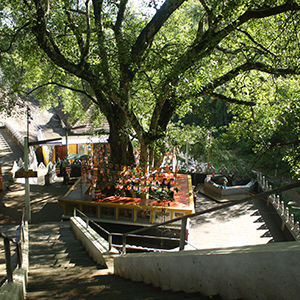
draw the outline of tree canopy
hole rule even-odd
[[[45,102],[62,100],[67,108],[78,113],[80,102],[75,93],[89,100],[92,105],[106,117],[110,127],[111,156],[115,163],[130,164],[134,161],[131,139],[137,137],[141,148],[141,160],[144,165],[153,161],[156,143],[165,137],[170,120],[176,111],[187,109],[191,104],[200,106],[209,97],[231,103],[232,109],[240,110],[234,104],[248,107],[245,114],[258,110],[263,113],[263,107],[270,105],[266,90],[281,78],[287,79],[300,74],[299,63],[300,46],[299,41],[299,2],[294,0],[230,0],[226,1],[212,0],[146,0],[137,2],[125,0],[60,1],[38,0],[2,0],[0,6],[0,42],[1,86],[4,94],[15,92],[23,95],[36,94]],[[269,85],[262,84],[266,78],[260,74],[269,74]],[[280,106],[280,98],[274,98],[274,105]]]

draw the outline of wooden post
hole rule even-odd
[[[109,252],[112,248],[112,234],[109,234],[108,236],[109,250]]]
[[[181,227],[180,240],[179,251],[180,251],[184,250],[185,242],[186,234],[187,218],[183,218],[182,220]]]
[[[18,263],[18,267],[21,268],[22,266],[23,260],[22,247],[22,243],[20,242],[19,241],[16,245],[17,257]]]
[[[2,167],[0,163],[0,165],[0,191],[3,191],[3,180]]]
[[[69,129],[66,129],[65,133],[66,143],[66,160],[68,156],[69,155],[68,146],[68,139]]]
[[[31,216],[30,199],[30,191],[29,178],[27,177],[25,177],[25,220],[29,222],[27,223],[31,223]],[[25,172],[28,172],[28,137],[24,137],[24,162]]]
[[[8,283],[13,282],[12,273],[12,265],[11,258],[10,247],[10,243],[8,238],[4,238],[5,255],[6,263],[6,268]]]
[[[186,155],[185,160],[186,166],[188,166],[188,162],[189,148],[189,143],[187,140],[186,145],[186,153],[185,157]]]
[[[122,238],[123,245],[122,250],[123,254],[126,254],[126,235],[123,235]]]

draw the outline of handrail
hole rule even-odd
[[[10,247],[10,242],[14,243],[16,245],[17,261],[18,268],[22,268],[23,259],[22,250],[22,246],[25,241],[25,231],[24,227],[25,219],[24,214],[25,216],[24,208],[23,211],[21,220],[20,237],[19,241],[18,241],[14,238],[8,236],[0,231],[0,235],[4,240],[5,255],[6,267],[7,279],[9,283],[14,281],[13,280],[13,272],[11,256]]]
[[[75,207],[74,208],[74,217],[76,217],[76,211],[80,214],[86,217],[86,228],[88,228],[90,220],[96,227],[97,227],[101,230],[108,235],[109,251],[111,250],[112,246],[112,237],[113,233],[111,233],[102,227],[91,219],[85,214]]]
[[[185,238],[187,219],[190,218],[190,219],[200,215],[213,212],[233,206],[239,204],[248,202],[260,198],[264,198],[268,196],[276,193],[280,193],[286,190],[292,189],[300,186],[300,181],[278,188],[271,190],[266,191],[262,193],[250,196],[243,199],[237,200],[233,200],[215,207],[207,209],[197,212],[160,223],[138,229],[128,232],[122,234],[118,233],[110,233],[104,229],[109,235],[109,239],[111,238],[112,240],[112,235],[122,235],[122,251],[124,255],[126,252],[126,241],[128,236],[135,236],[135,234],[165,225],[176,222],[182,221],[181,226],[180,243],[179,247],[179,251],[183,250],[186,242]],[[91,219],[81,212],[76,208],[74,208],[74,214],[76,210],[85,215],[89,219]],[[160,238],[173,239],[166,237],[158,237]],[[96,225],[101,228],[99,225],[92,221]],[[111,247],[111,239],[109,243]],[[146,235],[141,237],[147,237]]]
[[[86,227],[90,226],[89,225],[89,222],[91,222],[102,231],[108,235],[109,250],[111,250],[112,246],[112,237],[115,236],[121,236],[125,235],[122,233],[118,233],[110,232],[105,229],[95,222],[89,217],[78,209],[79,208],[74,207],[74,217],[76,216],[76,212],[77,212],[81,215],[83,215],[86,219]],[[138,235],[129,233],[128,236],[132,237],[143,238],[153,239],[157,239],[158,237],[156,236],[144,235]],[[159,237],[160,240],[179,241],[181,240],[179,238],[169,237]],[[123,249],[123,244],[119,246],[120,248],[121,246]],[[117,246],[117,245],[113,245],[116,247],[119,247]]]

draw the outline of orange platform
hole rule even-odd
[[[175,186],[180,190],[178,192],[174,192],[174,201],[167,203],[163,202],[159,203],[155,200],[129,197],[112,196],[97,200],[93,200],[92,195],[87,195],[86,192],[88,187],[81,183],[81,178],[76,182],[64,196],[58,199],[59,204],[64,208],[64,218],[73,215],[73,209],[76,207],[94,220],[99,221],[124,223],[149,224],[158,223],[193,213],[194,208],[192,184],[190,175],[182,174],[177,174],[175,182]]]

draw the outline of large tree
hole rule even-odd
[[[4,76],[1,83],[9,83],[10,87],[18,91],[21,85],[31,92],[41,90],[51,86],[67,89],[85,96],[105,115],[110,126],[110,139],[112,158],[114,162],[131,164],[133,157],[130,137],[133,131],[141,146],[141,160],[144,165],[151,160],[155,142],[164,137],[169,123],[175,111],[194,101],[208,96],[228,102],[250,106],[255,105],[255,98],[247,97],[251,88],[253,72],[281,75],[292,75],[299,74],[299,6],[298,1],[290,0],[230,0],[226,1],[212,0],[154,0],[133,2],[126,0],[46,1],[48,0],[2,0],[1,5],[1,67]],[[20,74],[9,77],[15,69],[20,70]],[[73,96],[73,106],[76,101]]]

